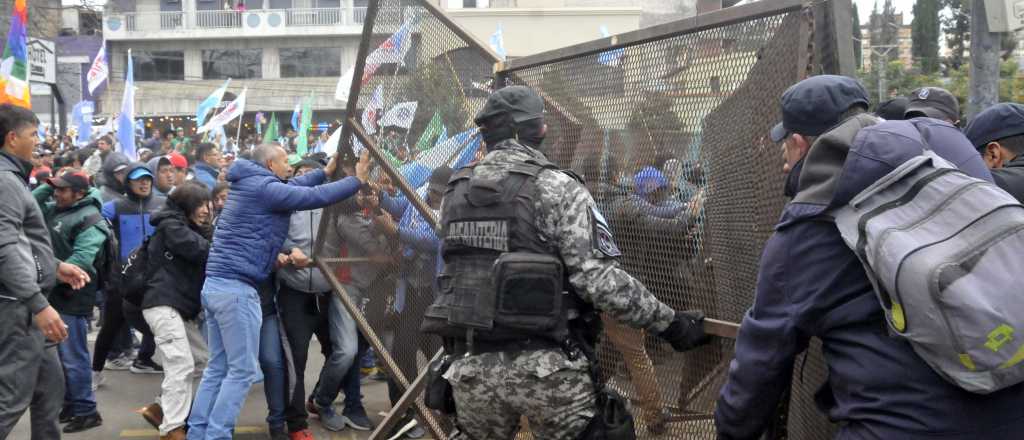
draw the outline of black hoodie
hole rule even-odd
[[[167,199],[164,207],[153,216],[150,222],[157,229],[149,243],[149,259],[148,266],[151,273],[142,304],[143,309],[159,306],[170,306],[179,312],[183,319],[190,320],[197,316],[201,308],[200,294],[205,278],[205,268],[210,248],[211,228],[197,226],[188,219],[186,213],[171,200]]]

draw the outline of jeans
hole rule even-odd
[[[264,376],[264,392],[268,408],[267,424],[273,429],[283,428],[285,424],[285,415],[287,387],[287,371],[285,364],[282,342],[281,329],[277,315],[264,316],[260,334],[259,355],[260,366]]]
[[[329,308],[328,321],[330,326],[331,352],[321,372],[319,383],[315,397],[315,404],[323,407],[330,406],[336,398],[341,390],[346,376],[350,370],[358,370],[358,366],[352,369],[358,348],[358,334],[355,321],[349,314],[337,296],[331,294],[331,300]],[[344,285],[345,290],[356,304],[361,303],[363,295],[360,289],[349,285]]]
[[[163,358],[164,377],[161,386],[160,402],[164,417],[159,429],[161,435],[166,435],[171,431],[186,424],[193,397],[193,376],[197,359],[205,359],[206,343],[199,333],[197,325],[193,322],[185,322],[177,310],[169,306],[158,306],[142,310],[142,313],[148,325],[153,331],[157,347]]]
[[[278,290],[277,303],[281,324],[284,329],[294,376],[288,388],[289,400],[286,411],[286,417],[289,432],[296,432],[308,428],[308,414],[306,410],[306,393],[304,380],[310,341],[314,334],[320,342],[325,358],[330,355],[330,339],[327,312],[329,301],[328,294],[316,294],[294,290],[282,284]]]
[[[41,332],[34,325],[30,311],[22,302],[0,299],[0,352],[0,427],[0,439],[6,439],[26,410],[30,410],[31,440],[49,440],[61,438],[61,430],[58,421],[65,385],[62,370],[56,348],[45,342]]]
[[[92,382],[90,367],[90,356],[87,345],[88,317],[69,315],[61,313],[61,318],[68,327],[68,338],[57,345],[59,357],[63,366],[65,381],[64,405],[70,409],[72,416],[84,416],[91,415],[97,412],[97,406],[94,393],[91,388]]]
[[[215,277],[207,277],[202,294],[202,304],[206,314],[210,354],[209,363],[203,374],[189,419],[188,440],[216,440],[229,439],[243,404],[252,385],[262,380],[258,360],[260,329],[263,324],[259,298],[255,288],[241,281]]]

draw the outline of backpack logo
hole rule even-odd
[[[1006,324],[1002,324],[987,335],[987,341],[984,345],[995,353],[1004,345],[1012,340],[1013,338],[1014,329]]]

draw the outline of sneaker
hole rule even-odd
[[[268,431],[271,440],[290,440],[290,437],[285,427],[270,427]]]
[[[108,360],[105,364],[105,369],[117,371],[122,371],[129,370],[132,364],[132,360],[126,356],[121,356],[112,360]]]
[[[321,406],[317,405],[320,421],[324,428],[330,431],[335,432],[343,430],[345,426],[345,418],[335,412],[333,406]]]
[[[70,407],[63,407],[59,415],[59,423],[64,424],[69,423],[73,417],[71,413]]]
[[[147,422],[155,428],[159,429],[164,417],[161,406],[157,403],[153,403],[142,408],[139,413]]]
[[[130,366],[130,372],[138,374],[163,374],[163,367],[151,360],[136,359]]]
[[[303,430],[290,433],[288,437],[289,440],[315,440],[312,433],[309,429],[303,429]]]
[[[426,434],[425,429],[417,423],[417,425],[410,429],[404,434],[405,438],[414,439],[418,439],[423,438]]]
[[[319,414],[319,411],[316,405],[313,400],[314,399],[309,399],[306,403],[306,410],[310,417],[317,416],[318,418]]]
[[[360,431],[369,431],[375,427],[366,414],[365,409],[361,408],[351,410],[347,408],[343,411],[342,415],[345,425],[353,429]]]
[[[102,419],[98,412],[91,415],[83,416],[76,416],[72,417],[69,423],[63,428],[62,432],[67,434],[79,432],[94,428],[102,425]]]
[[[105,377],[101,371],[92,371],[92,381],[91,388],[94,392],[100,387],[105,385]]]

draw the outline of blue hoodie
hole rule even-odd
[[[735,355],[714,414],[720,439],[756,439],[766,427],[791,380],[795,357],[806,349],[812,336],[821,339],[829,378],[814,398],[821,410],[841,425],[838,440],[1019,439],[1024,431],[1024,384],[987,395],[978,395],[963,390],[939,377],[913,350],[907,341],[889,336],[881,307],[857,257],[847,247],[826,211],[846,204],[852,197],[908,159],[921,153],[926,145],[951,162],[960,163],[974,152],[969,142],[959,133],[921,130],[909,121],[879,122],[865,114],[850,119],[820,138],[790,176],[787,186],[795,198],[786,207],[772,237],[767,241],[761,260],[754,306],[745,314],[735,347]],[[973,177],[991,180],[991,175],[960,169]]]
[[[255,287],[265,280],[272,270],[276,258],[287,236],[292,212],[325,207],[354,195],[360,189],[360,182],[354,176],[325,184],[326,176],[323,170],[317,170],[284,183],[268,169],[254,162],[242,159],[236,161],[228,171],[227,180],[230,184],[230,196],[219,218],[206,271],[208,277],[216,277],[243,281]]]

